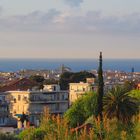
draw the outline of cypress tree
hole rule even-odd
[[[97,95],[98,93],[97,106],[97,115],[100,119],[102,122],[103,118],[102,112],[103,110],[103,102],[104,88],[103,72],[102,65],[102,52],[100,52],[99,61],[98,76],[98,88]]]

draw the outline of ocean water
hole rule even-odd
[[[17,71],[23,69],[47,69],[51,70],[52,69],[56,69],[62,65],[63,64],[68,67],[70,67],[73,71],[77,71],[88,70],[97,69],[98,67],[98,59],[0,59],[0,71]],[[140,59],[107,59],[103,60],[103,66],[104,70],[117,70],[129,72],[131,71],[132,67],[134,67],[135,72],[140,72]]]

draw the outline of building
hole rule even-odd
[[[9,111],[9,103],[6,99],[7,95],[6,93],[0,93],[0,126],[14,126],[15,122],[15,120],[11,115]]]
[[[140,83],[138,83],[137,88],[139,91],[140,89]]]
[[[44,89],[43,90],[52,92],[53,91],[60,91],[60,86],[57,85],[57,84],[54,84],[50,85],[44,85]]]
[[[69,102],[68,98],[69,96],[68,91],[61,91],[59,86],[57,85],[47,85],[49,86],[45,86],[45,90],[39,91],[9,91],[5,92],[6,96],[6,101],[9,102],[9,112],[12,116],[13,118],[17,119],[21,117],[23,113],[28,116],[28,120],[29,120],[31,124],[35,124],[36,125],[40,118],[40,116],[43,112],[45,107],[48,107],[51,114],[62,114],[67,110],[69,106]]]
[[[97,91],[97,87],[94,83],[94,78],[89,78],[91,79],[87,78],[87,82],[86,83],[82,82],[78,83],[70,83],[69,86],[70,93],[69,97],[69,101],[70,105],[76,100],[83,95],[85,95],[86,92],[95,91]]]
[[[2,99],[2,98],[0,98],[0,126],[5,126],[5,125],[8,125],[8,122],[9,122],[9,110],[8,110],[8,103],[4,101],[4,98]],[[4,97],[4,96],[3,96]]]
[[[37,85],[37,83],[29,79],[23,78],[22,79],[18,79],[10,81],[10,82],[5,85],[1,87],[0,88],[0,92],[11,91],[19,91],[22,90],[20,91],[31,89],[33,89],[31,88]]]

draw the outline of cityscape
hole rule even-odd
[[[108,0],[108,2],[99,0],[60,0],[59,2],[55,0],[30,0],[26,1],[18,0],[1,0],[0,3],[0,140],[140,140],[140,47],[140,42],[139,38],[140,32],[140,13],[140,0],[120,0],[116,1]]]

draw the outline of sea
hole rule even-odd
[[[76,71],[93,70],[97,70],[99,61],[98,59],[0,59],[0,71],[3,72],[14,72],[25,69],[42,70],[46,69],[49,70],[53,70],[58,68],[63,65],[67,66],[65,67],[69,67],[73,70],[72,71],[78,72]],[[131,72],[133,67],[135,72],[140,72],[140,59],[104,59],[103,62],[103,69],[106,70],[115,70],[120,71]]]

